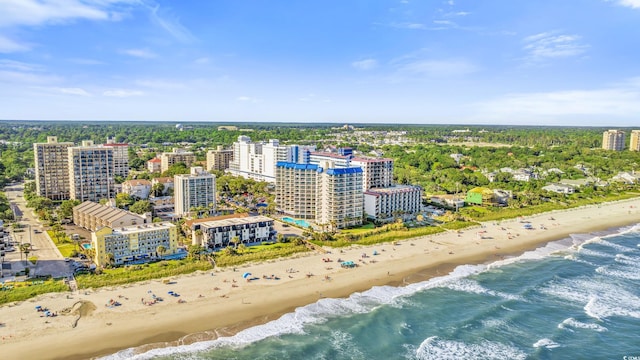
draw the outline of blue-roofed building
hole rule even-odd
[[[336,168],[333,162],[326,161],[319,164],[301,164],[289,162],[277,162],[276,167],[276,201],[280,210],[292,217],[314,221],[317,228],[327,229],[340,228],[362,224],[363,204],[362,180],[363,170],[359,167],[346,167]]]

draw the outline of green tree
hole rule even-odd
[[[80,205],[80,200],[63,200],[58,209],[58,218],[61,219],[68,219],[72,217],[73,215],[73,209],[75,206]]]
[[[161,245],[159,245],[156,249],[156,251],[159,255],[161,259],[165,253],[166,253],[167,249],[165,246]]]
[[[153,205],[147,200],[139,200],[129,207],[129,211],[134,212],[132,213],[142,214],[153,211]]]
[[[163,195],[165,188],[164,184],[163,184],[159,182],[152,185],[151,192],[154,197],[158,197]]]
[[[135,201],[131,195],[126,193],[119,193],[115,195],[116,203],[116,207],[123,209],[127,208],[131,205],[134,204]]]

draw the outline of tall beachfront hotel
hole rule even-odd
[[[174,175],[174,191],[175,215],[180,216],[189,215],[192,208],[201,207],[209,208],[210,213],[215,210],[216,202],[216,187],[215,176],[207,172],[201,167],[192,167],[189,174]]]
[[[293,217],[313,220],[319,226],[326,228],[343,228],[362,224],[363,210],[363,194],[362,190],[363,172],[360,167],[335,167],[335,164],[329,161],[325,161],[320,164],[300,164],[289,162],[278,162],[276,166],[276,201],[281,211]]]
[[[81,202],[90,201],[98,202],[102,199],[107,199],[115,197],[114,166],[114,161],[113,148],[100,145],[94,145],[93,141],[87,140],[82,142],[82,146],[72,146],[68,148],[68,162],[70,197],[72,199],[80,200]]]
[[[70,197],[68,149],[74,145],[72,142],[58,142],[56,136],[48,136],[46,143],[33,143],[34,153],[36,190],[38,195],[56,201],[68,200]]]
[[[622,151],[625,146],[625,132],[620,130],[608,130],[603,133],[603,139],[602,148],[606,150]]]

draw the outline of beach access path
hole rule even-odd
[[[161,279],[122,286],[63,293],[45,294],[33,299],[0,307],[0,346],[4,354],[11,354],[12,358],[63,359],[84,359],[150,343],[160,343],[164,346],[175,345],[180,338],[183,343],[204,338],[193,334],[207,331],[208,337],[230,335],[244,328],[271,320],[298,307],[312,303],[323,297],[343,297],[381,285],[400,285],[446,274],[458,265],[489,263],[536,248],[549,241],[561,239],[569,235],[640,223],[640,198],[547,213],[528,217],[487,223],[458,232],[454,231],[368,247],[354,246],[343,249],[329,249],[330,253],[315,253],[301,254],[290,258],[174,277],[169,281]],[[35,306],[45,307],[59,316],[47,317],[35,310]],[[342,268],[337,260],[354,261],[358,266],[354,268]],[[169,295],[170,290],[179,296]]]

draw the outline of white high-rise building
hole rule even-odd
[[[70,198],[82,201],[91,201],[98,202],[102,199],[107,199],[115,197],[114,169],[113,148],[100,145],[94,145],[92,141],[87,140],[82,142],[82,146],[68,147],[68,171],[70,190]]]
[[[192,167],[190,174],[185,175],[183,174],[174,176],[174,190],[175,212],[176,216],[181,216],[188,215],[192,208],[203,207],[208,208],[210,213],[215,212],[216,202],[216,187],[215,176],[207,172],[201,167]]]
[[[72,142],[58,142],[56,136],[47,136],[47,143],[33,143],[34,154],[36,190],[38,195],[56,201],[66,200],[70,198],[68,148],[74,145]]]
[[[239,136],[238,141],[233,144],[233,159],[229,165],[229,172],[234,175],[239,176],[260,181],[275,182],[277,161],[294,162],[305,159],[305,154],[308,154],[308,149],[313,148],[308,146],[303,148],[306,152],[301,153],[301,147],[297,145],[280,145],[278,140],[272,139],[267,142],[252,142],[250,138],[246,136]]]

